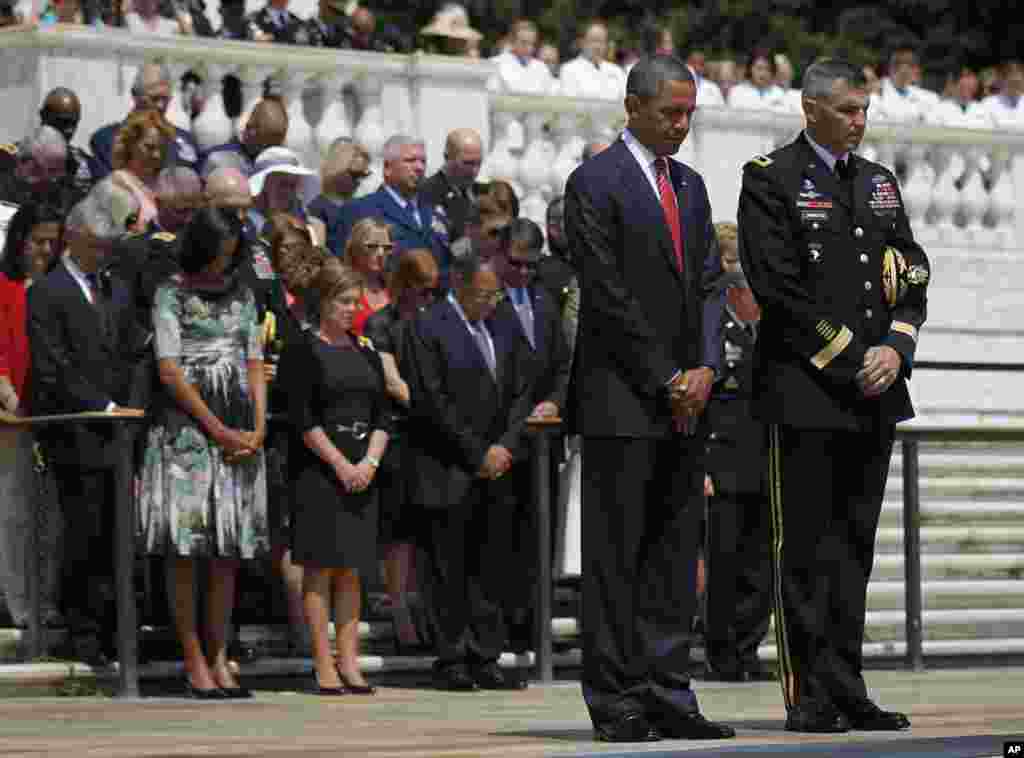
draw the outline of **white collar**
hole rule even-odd
[[[68,272],[80,287],[88,302],[93,303],[93,291],[87,275],[80,267],[70,254],[70,251],[66,251],[62,257],[63,264]]]
[[[808,142],[817,155],[826,165],[830,172],[834,172],[836,163],[840,160],[845,160],[849,158],[850,152],[845,152],[839,156],[835,156],[826,148],[817,143],[811,136],[809,132],[805,129],[804,134]]]
[[[385,183],[384,188],[402,209],[407,209],[411,204],[415,210],[416,208],[416,204],[404,198],[396,191],[391,187]]]

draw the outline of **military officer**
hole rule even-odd
[[[757,647],[767,632],[771,610],[767,475],[767,440],[764,425],[751,416],[753,354],[760,312],[742,272],[738,255],[737,225],[723,222],[715,225],[723,273],[719,280],[719,297],[723,299],[720,316],[721,372],[716,378],[707,412],[709,427],[707,469],[711,482],[707,519],[707,569],[705,644],[709,678],[730,682],[770,679],[770,674],[757,659]]]
[[[802,732],[837,732],[849,729],[896,730],[910,726],[905,714],[883,711],[869,699],[862,673],[862,650],[867,586],[896,423],[914,416],[906,382],[910,378],[919,331],[925,317],[929,264],[923,249],[915,242],[893,172],[854,154],[864,135],[869,94],[861,70],[845,61],[827,60],[814,63],[804,75],[803,105],[807,126],[794,142],[765,157],[756,157],[745,166],[738,216],[742,265],[763,313],[754,361],[754,416],[769,426],[770,487],[773,542],[773,597],[787,729]]]

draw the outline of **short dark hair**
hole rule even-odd
[[[180,261],[182,270],[189,274],[197,273],[219,257],[222,243],[233,238],[242,238],[242,222],[238,217],[236,209],[217,207],[207,207],[201,209],[196,213],[183,234]]]
[[[33,229],[40,224],[57,223],[63,232],[64,217],[60,209],[47,203],[30,202],[20,206],[9,223],[3,249],[3,257],[0,261],[0,272],[6,275],[9,279],[18,281],[24,280],[28,273],[24,255],[25,245]]]
[[[867,86],[865,77],[862,68],[842,59],[823,59],[813,63],[804,73],[802,80],[803,96],[811,98],[829,97],[837,80],[845,80],[851,88],[863,89]]]
[[[643,99],[656,98],[667,81],[684,81],[695,85],[695,80],[692,73],[685,63],[675,56],[667,55],[657,55],[647,58],[641,59],[631,70],[627,79],[626,88],[627,95],[634,95]]]
[[[539,253],[544,244],[544,235],[541,229],[536,223],[529,219],[524,217],[513,219],[509,227],[509,242],[514,243],[518,242],[525,243],[529,250],[534,251]]]
[[[493,268],[493,264],[486,260],[476,251],[472,250],[462,255],[453,257],[451,264],[451,271],[456,277],[456,284],[463,286],[471,282],[478,272],[485,268]]]

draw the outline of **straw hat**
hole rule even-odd
[[[459,6],[445,8],[435,14],[430,24],[420,30],[421,35],[446,37],[453,39],[478,42],[483,39],[483,34],[470,26],[468,17],[464,9]]]

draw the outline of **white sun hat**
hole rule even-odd
[[[318,173],[304,166],[295,152],[287,147],[280,146],[266,148],[257,157],[254,163],[255,172],[249,179],[251,194],[254,198],[261,194],[266,177],[275,173],[296,175],[304,178],[301,189],[302,201],[305,206],[319,194],[320,188],[320,179]]]

